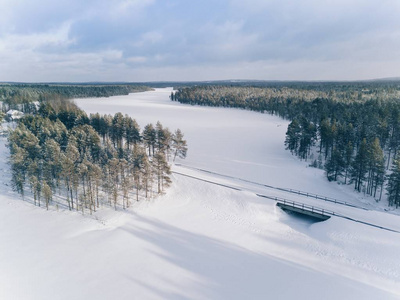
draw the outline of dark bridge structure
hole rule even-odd
[[[281,208],[283,211],[296,213],[297,214],[305,216],[312,219],[316,221],[324,221],[330,218],[332,216],[328,215],[328,214],[326,210],[313,207],[313,206],[304,205],[304,204],[300,205],[293,202],[291,203],[287,203],[277,202],[277,206]],[[332,214],[334,214],[333,211]]]
[[[273,200],[277,202],[277,206],[281,208],[283,211],[290,212],[305,216],[313,219],[316,221],[323,221],[328,220],[332,216],[342,216],[332,211],[317,207],[308,205],[306,204],[292,201],[282,198],[269,196],[260,194],[256,194],[257,196]]]

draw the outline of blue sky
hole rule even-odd
[[[92,81],[156,81],[238,79],[283,80],[352,80],[400,76],[400,1],[394,0],[181,0],[0,0],[0,81],[69,81],[73,82]]]

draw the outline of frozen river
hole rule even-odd
[[[337,184],[329,183],[326,179],[322,170],[307,167],[310,162],[303,162],[285,150],[284,143],[288,122],[276,116],[237,109],[208,107],[185,105],[169,100],[173,88],[162,88],[154,91],[139,93],[134,93],[127,96],[118,96],[107,98],[97,98],[75,99],[77,105],[88,113],[113,114],[120,112],[127,114],[136,119],[143,130],[145,124],[160,122],[172,131],[178,128],[182,130],[188,143],[189,150],[187,158],[180,162],[189,166],[204,169],[269,185],[281,187],[287,187],[341,199],[355,198],[357,194],[349,193],[351,187],[342,191]]]

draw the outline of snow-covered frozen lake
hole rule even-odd
[[[184,163],[188,165],[222,172],[231,175],[244,177],[251,180],[260,180],[274,183],[283,182],[279,174],[286,173],[285,177],[291,175],[288,170],[277,171],[285,168],[285,160],[296,160],[285,151],[283,143],[288,122],[276,117],[267,117],[262,114],[242,110],[204,107],[184,105],[169,100],[172,88],[157,89],[153,92],[138,93],[129,95],[109,98],[93,98],[76,100],[77,105],[89,113],[113,114],[119,112],[128,114],[135,118],[142,128],[150,122],[154,124],[158,121],[173,131],[178,127],[182,130],[188,142],[189,148],[188,156]]]
[[[228,185],[245,187],[241,192],[174,174],[172,186],[164,196],[134,205],[129,211],[115,211],[105,208],[90,217],[67,211],[46,211],[20,200],[8,185],[9,171],[5,161],[5,140],[0,141],[0,167],[5,175],[0,180],[2,188],[0,198],[0,299],[345,299],[400,299],[400,234],[379,229],[335,217],[325,222],[315,223],[289,216],[276,207],[274,202],[257,197],[254,192],[271,193],[296,200],[301,197],[265,190],[235,178],[282,187],[288,187],[324,195],[368,206],[370,200],[352,192],[350,188],[331,183],[325,179],[322,171],[309,167],[286,151],[283,143],[288,122],[273,116],[233,109],[187,106],[168,100],[172,89],[157,89],[156,91],[99,99],[77,99],[76,104],[89,113],[113,114],[119,111],[133,116],[142,128],[148,123],[160,122],[172,130],[179,128],[184,132],[189,148],[187,159],[178,161],[185,166],[174,166],[173,170],[212,181],[217,180]],[[376,211],[351,210],[341,207],[342,212],[400,229],[400,217]],[[192,168],[197,168],[231,176],[230,178],[200,171]],[[321,201],[303,198],[314,205]]]
[[[327,183],[323,175],[323,171],[313,168],[306,169],[307,163],[300,161],[285,150],[284,143],[288,122],[278,117],[244,110],[224,108],[218,108],[184,105],[168,100],[173,88],[157,89],[153,92],[146,92],[108,98],[92,98],[76,100],[77,105],[88,113],[114,114],[120,112],[128,114],[137,120],[142,129],[146,124],[160,121],[165,127],[169,127],[172,131],[179,127],[183,132],[189,145],[188,157],[182,163],[186,165],[258,182],[275,186],[288,187],[295,189],[304,190],[318,194],[325,194],[338,197],[338,187]],[[342,194],[342,198],[350,196],[347,194]]]

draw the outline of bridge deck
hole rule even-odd
[[[294,203],[290,204],[289,204],[278,202],[277,204],[282,210],[287,211],[294,212],[300,214],[317,219],[317,220],[324,221],[330,218],[330,215],[327,215],[327,213],[320,209],[316,209],[313,207],[306,206],[302,205],[294,205]]]

